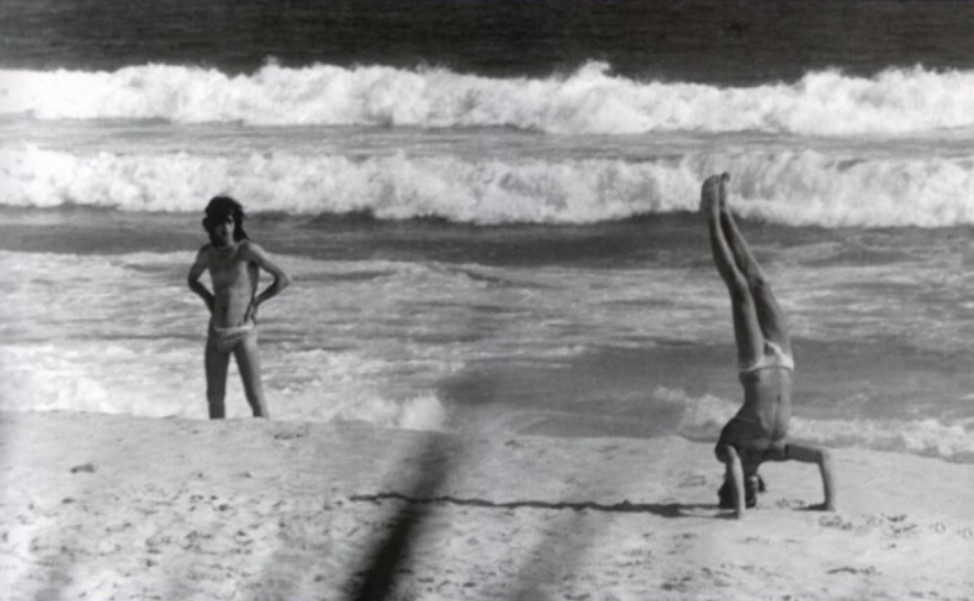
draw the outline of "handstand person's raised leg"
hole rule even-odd
[[[771,285],[740,231],[726,203],[726,182],[729,177],[722,177],[719,186],[719,209],[721,230],[733,256],[734,263],[745,279],[754,303],[760,328],[765,338],[779,345],[784,352],[791,353],[790,337],[785,317],[772,290]]]
[[[718,271],[726,285],[730,296],[733,320],[739,360],[740,364],[750,364],[762,357],[764,350],[764,338],[755,304],[746,277],[736,265],[732,251],[727,242],[721,223],[719,200],[719,195],[725,175],[708,177],[702,186],[701,210],[705,213],[708,223],[711,248],[714,262]]]
[[[823,485],[824,503],[809,508],[819,510],[834,511],[836,506],[836,496],[831,459],[828,449],[818,447],[791,443],[785,449],[785,458],[805,463],[813,463],[818,464]]]

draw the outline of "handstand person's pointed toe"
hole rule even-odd
[[[727,193],[726,184],[731,180],[729,173],[725,172],[719,175],[718,198],[718,209],[722,210],[726,209],[727,203]]]
[[[723,175],[717,175],[716,174],[708,177],[704,182],[701,189],[701,197],[698,210],[702,213],[707,214],[718,206],[720,195],[719,189],[721,184]]]

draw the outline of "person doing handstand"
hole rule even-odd
[[[212,241],[200,249],[187,277],[190,289],[202,298],[211,313],[205,353],[206,390],[210,419],[225,418],[225,397],[227,372],[231,353],[237,362],[247,400],[255,417],[269,417],[263,393],[257,343],[256,317],[259,306],[285,289],[290,281],[284,271],[271,261],[263,249],[248,238],[242,226],[244,215],[242,206],[232,198],[219,196],[212,199],[206,208],[203,226]],[[258,295],[259,272],[262,268],[273,276],[273,282]],[[199,280],[206,269],[211,273],[212,294]]]
[[[834,511],[836,496],[829,453],[826,449],[789,442],[787,436],[791,408],[794,365],[790,338],[785,319],[764,273],[752,254],[727,207],[726,186],[729,174],[710,176],[701,187],[701,211],[707,219],[714,262],[729,291],[739,364],[739,378],[744,390],[744,405],[723,428],[715,448],[717,459],[726,465],[725,482],[718,492],[720,508],[734,509],[736,517],[742,517],[746,507],[756,506],[756,493],[763,490],[763,482],[757,474],[762,462],[791,460],[818,464],[826,500],[812,509]]]

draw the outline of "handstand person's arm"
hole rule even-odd
[[[809,508],[812,509],[830,511],[835,511],[836,505],[836,493],[833,476],[833,472],[830,454],[827,449],[813,446],[796,444],[787,444],[785,458],[806,463],[816,463],[819,467],[822,480],[825,499],[823,503]]]
[[[200,249],[187,277],[187,282],[190,289],[199,296],[205,303],[208,309],[212,312],[214,303],[214,295],[198,280],[207,268],[205,257],[205,249]]]
[[[743,517],[745,510],[745,501],[744,480],[742,463],[736,450],[733,446],[725,445],[718,449],[718,455],[725,464],[726,468],[725,478],[731,485],[735,517],[739,518]]]

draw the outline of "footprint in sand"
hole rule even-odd
[[[857,568],[845,566],[845,567],[836,568],[828,571],[827,574],[831,574],[848,573],[854,575],[860,575],[873,576],[881,574],[879,570],[872,566],[868,566],[864,568]]]
[[[706,477],[702,475],[688,472],[683,472],[681,481],[677,486],[677,488],[687,488],[698,487],[706,485],[707,481]]]
[[[687,591],[693,580],[692,576],[689,575],[678,578],[674,578],[664,582],[661,586],[662,590],[670,591],[683,592]]]
[[[780,499],[775,502],[775,507],[783,509],[802,509],[808,506],[806,502],[796,499]]]
[[[835,515],[825,516],[820,518],[818,522],[820,526],[839,529],[842,530],[850,530],[854,527],[851,522],[844,520],[842,517]]]
[[[274,433],[273,438],[276,440],[292,440],[302,438],[309,434],[309,429],[306,427],[283,429],[280,431]]]

